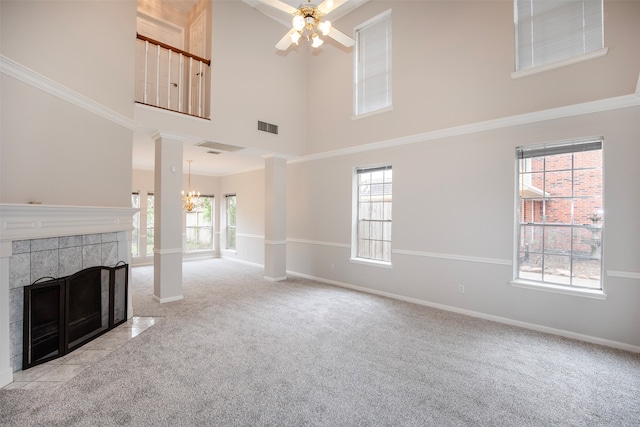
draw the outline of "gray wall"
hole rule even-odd
[[[477,314],[502,318],[638,346],[640,339],[638,302],[640,298],[640,239],[640,228],[635,214],[640,208],[640,194],[637,190],[640,173],[633,160],[640,158],[640,106],[626,109],[592,114],[415,143],[396,147],[290,164],[288,175],[288,270],[336,282]],[[607,297],[605,301],[511,287],[513,276],[515,208],[515,146],[583,137],[592,135],[604,135],[605,204],[604,271],[627,272],[627,278],[604,273],[604,287]],[[354,167],[390,162],[394,167],[392,269],[350,263],[352,175]],[[458,293],[458,285],[465,285],[465,293]]]
[[[46,204],[88,206],[130,206],[132,127],[117,123],[2,73],[2,144],[0,148],[0,203],[26,203],[36,201]],[[132,96],[134,80],[135,2],[71,2],[22,1],[1,3],[1,18],[2,54],[44,77],[36,79],[37,83],[52,86],[59,84],[71,90],[62,93],[124,120],[133,116]]]

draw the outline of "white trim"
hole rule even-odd
[[[278,241],[266,240],[263,242],[267,245],[286,245],[286,240]]]
[[[357,120],[384,113],[391,111],[394,109],[393,105],[389,105],[391,106],[384,107],[376,110],[370,111],[369,112],[351,116],[351,120]]]
[[[326,279],[291,271],[286,272],[291,275],[313,280],[328,284],[385,297],[443,310],[505,324],[524,328],[550,334],[564,337],[632,352],[636,353],[640,353],[640,346],[625,343],[591,336],[531,323],[459,308],[418,299],[369,288]]]
[[[607,270],[606,272],[607,276],[612,277],[617,277],[631,279],[636,279],[640,280],[640,273],[634,272],[621,271],[613,270]]]
[[[144,104],[137,101],[134,101],[135,108],[138,108],[151,111],[155,113],[166,114],[176,117],[207,123],[211,123],[211,119],[202,117],[194,116],[187,113],[183,113],[170,110],[163,108],[156,107],[148,104]]]
[[[640,74],[635,93],[630,94],[550,109],[462,125],[386,140],[329,151],[306,155],[288,162],[292,164],[297,163],[324,159],[417,143],[464,135],[551,120],[632,107],[640,106]]]
[[[435,258],[482,263],[512,266],[512,260],[487,258],[452,254],[434,253],[419,251],[393,249],[391,253],[397,254]]]
[[[187,139],[184,135],[169,132],[161,131],[155,131],[150,134],[151,138],[155,141],[162,139],[175,140],[173,141],[183,142]]]
[[[140,209],[132,208],[76,206],[21,204],[0,204],[0,241],[28,240],[32,239],[87,234],[95,234],[133,230],[133,215]]]
[[[479,257],[460,255],[407,250],[397,249],[392,249],[392,254],[426,257],[461,261],[511,266],[513,261],[505,259],[499,259]],[[288,238],[287,243],[294,243],[343,248],[350,249],[351,245],[347,244],[321,241],[293,238]],[[351,259],[353,262],[365,261],[361,263],[370,263],[372,261],[356,257]]]
[[[175,248],[159,249],[155,249],[154,247],[153,253],[156,254],[162,255],[173,254],[182,254],[184,249],[180,248]]]
[[[608,52],[608,48],[602,48],[596,50],[573,56],[547,64],[532,67],[517,71],[511,73],[511,77],[514,79],[531,75],[577,63],[603,56]]]
[[[233,261],[252,266],[257,267],[264,268],[264,265],[262,264],[257,263],[241,259],[233,257],[226,257],[222,256],[223,259]]]
[[[95,114],[105,119],[132,131],[137,129],[138,125],[133,119],[107,107],[98,102],[83,95],[9,58],[0,53],[0,71],[7,75],[59,98],[85,110]]]
[[[575,288],[559,285],[529,281],[521,279],[511,280],[510,284],[514,287],[538,291],[548,292],[567,295],[582,297],[601,300],[605,300],[607,296],[602,290],[579,288]]]
[[[259,235],[242,233],[236,233],[236,238],[239,237],[249,238],[260,239],[264,239],[264,237],[263,235]]]
[[[164,298],[160,298],[154,295],[153,294],[152,299],[155,301],[161,303],[167,303],[182,300],[185,298],[183,297],[185,296],[181,295],[170,297]]]
[[[387,261],[383,261],[372,259],[360,258],[356,257],[352,257],[348,260],[353,263],[377,267],[392,269],[392,263]]]
[[[349,244],[329,242],[322,241],[310,240],[294,238],[288,238],[287,241],[289,243],[294,243],[314,245],[345,248],[350,249],[351,246]]]

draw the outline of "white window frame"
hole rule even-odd
[[[547,180],[546,173],[557,173],[561,170],[547,170],[546,166],[540,172],[544,177],[542,188],[531,185],[532,181],[525,176],[531,173],[531,158],[539,158],[562,154],[576,153],[591,150],[601,150],[603,154],[600,169],[602,184],[602,196],[601,214],[604,204],[604,164],[603,137],[592,137],[583,139],[522,147],[516,147],[515,206],[515,214],[513,279],[510,283],[516,287],[605,300],[603,259],[604,227],[602,223],[600,229],[600,289],[572,285],[572,275],[573,265],[570,270],[570,283],[566,284],[544,280],[544,266],[541,280],[535,280],[525,277],[521,277],[521,231],[523,226],[530,226],[533,231],[536,227],[544,232],[548,226],[550,230],[564,227],[571,232],[570,252],[567,257],[572,260],[576,258],[573,246],[574,233],[579,229],[588,229],[590,225],[585,223],[585,219],[577,217],[574,208],[574,200],[587,196],[581,194],[575,194],[574,177],[576,172],[584,169],[575,168],[575,164],[571,164],[571,196],[558,195],[555,199],[571,199],[571,219],[568,223],[552,222],[547,223],[547,217],[543,206],[542,216],[538,221],[533,213],[533,221],[527,222],[523,221],[524,213],[520,211],[521,201],[540,200],[545,201],[554,200],[554,195],[545,188]],[[542,249],[537,252],[543,259],[546,254],[553,256],[554,252],[545,250],[543,237]],[[521,165],[526,169],[521,172]],[[522,197],[522,193],[527,193],[527,196]]]
[[[211,207],[211,218],[209,224],[200,224],[198,220],[202,211],[202,205],[191,212],[185,212],[185,216],[196,215],[196,226],[188,226],[186,217],[185,220],[185,236],[188,235],[188,229],[195,229],[198,236],[202,229],[203,230],[209,229],[211,237],[211,246],[203,249],[187,249],[186,236],[185,239],[185,252],[188,253],[208,251],[213,251],[215,248],[214,236],[215,236],[214,222],[215,218],[215,199],[213,195],[200,195],[201,202],[205,199],[210,199]]]
[[[237,249],[237,196],[235,193],[225,194],[225,250],[235,252]],[[229,202],[230,198],[234,198],[236,210],[235,223],[231,226],[229,219]],[[233,247],[229,247],[229,237],[232,230],[234,235],[234,243]]]
[[[573,64],[605,55],[609,49],[604,47],[604,25],[603,0],[552,0],[514,0],[515,48],[515,71],[511,75],[513,79]],[[551,39],[550,34],[558,35],[556,39]],[[549,55],[552,59],[539,58]],[[552,15],[549,7],[555,8]],[[548,31],[550,26],[554,31]]]
[[[354,52],[354,90],[353,97],[354,112],[353,119],[358,119],[392,110],[392,11],[390,9],[361,24],[354,29],[354,37],[356,41]],[[366,43],[367,30],[372,31],[374,29],[379,29],[385,32],[384,45],[380,46],[375,44],[371,46]],[[381,77],[377,84],[367,85],[372,79],[371,73],[367,74],[367,69],[381,67],[384,71],[375,73]],[[378,97],[382,100],[370,106],[367,102],[367,94]],[[370,55],[375,59],[374,53],[379,55],[378,61],[372,60],[367,64],[366,60]],[[368,50],[371,55],[367,54]]]
[[[359,255],[360,251],[360,235],[359,237],[360,215],[359,209],[360,201],[360,187],[359,176],[364,173],[379,171],[393,171],[392,164],[383,164],[364,167],[357,167],[353,169],[353,179],[352,184],[353,188],[352,211],[352,227],[351,262],[390,268],[392,267],[391,256],[391,241],[392,237],[385,239],[384,230],[381,239],[366,239],[370,241],[375,240],[381,242],[389,242],[388,259],[384,259],[380,257],[364,257]],[[388,223],[388,233],[392,235],[392,199],[383,201],[389,205],[388,215],[384,214],[387,218],[383,221]],[[391,190],[391,199],[393,194],[393,179],[391,176],[391,181],[383,183],[383,189],[387,184]],[[388,194],[385,189],[384,194]]]

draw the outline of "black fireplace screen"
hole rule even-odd
[[[124,322],[127,316],[128,264],[121,264],[115,267],[91,267],[67,277],[38,282],[24,288],[24,304],[23,369],[60,357],[70,352]]]

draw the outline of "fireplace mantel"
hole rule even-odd
[[[118,248],[118,259],[130,264],[131,231],[133,230],[133,216],[139,209],[128,207],[108,207],[20,204],[0,204],[0,388],[13,381],[10,349],[11,345],[10,324],[10,279],[9,274],[11,257],[15,256],[12,249],[13,242],[61,237],[87,235],[103,235],[117,232]],[[132,316],[131,294],[128,298],[128,316]]]
[[[133,215],[140,209],[134,208],[49,205],[25,204],[0,204],[0,242],[88,234],[128,231],[133,230]]]

